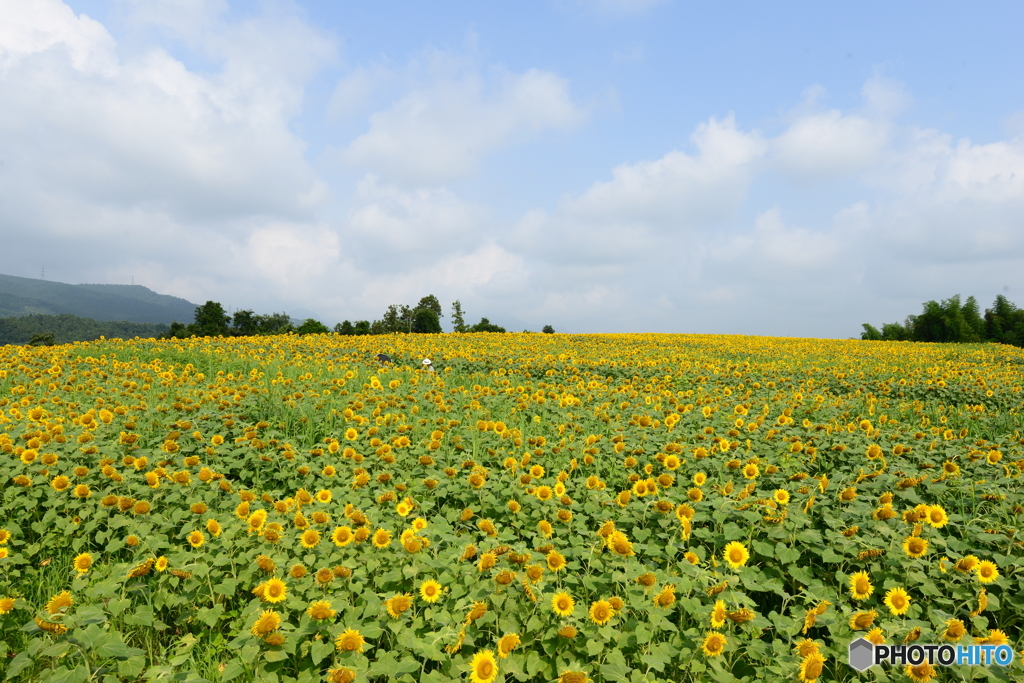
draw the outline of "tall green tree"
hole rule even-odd
[[[443,317],[442,307],[438,299],[432,293],[420,299],[414,310],[418,311],[423,309],[430,310],[434,312],[438,320]]]
[[[254,311],[246,309],[247,310],[240,310],[235,312],[232,319],[232,331],[235,335],[242,336],[249,336],[256,335],[259,331],[259,320]]]
[[[441,333],[442,329],[436,312],[429,308],[420,308],[416,310],[413,323],[413,333],[427,333],[432,334]]]
[[[228,336],[230,332],[229,328],[230,318],[225,312],[223,307],[219,302],[207,301],[206,303],[196,308],[194,322],[189,331],[196,336]]]
[[[270,335],[285,334],[293,330],[290,316],[286,313],[282,312],[257,316],[257,327],[260,335]]]
[[[310,334],[325,334],[330,332],[330,329],[322,323],[312,318],[307,318],[296,330],[296,332],[301,335]]]
[[[461,333],[467,331],[467,327],[465,322],[463,309],[459,300],[455,300],[452,305],[452,312],[451,317],[452,319],[453,331]]]

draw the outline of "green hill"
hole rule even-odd
[[[192,322],[197,305],[176,297],[158,294],[141,285],[109,285],[87,284],[74,285],[0,274],[0,317],[15,317],[33,314],[52,315],[68,314],[100,321],[124,321],[136,323],[170,324],[175,321],[186,323]]]

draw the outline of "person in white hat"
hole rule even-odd
[[[425,358],[422,362],[422,366],[424,370],[430,372],[434,372],[434,368],[433,368],[431,360],[429,358]]]

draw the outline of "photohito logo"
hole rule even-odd
[[[966,665],[992,665],[1007,666],[1011,664],[1014,658],[1014,650],[1008,645],[957,645],[947,644],[875,645],[863,637],[850,643],[848,651],[848,664],[858,671],[864,671],[872,666],[880,664],[897,665],[918,665],[924,663],[943,666]]]

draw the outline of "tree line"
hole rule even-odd
[[[332,329],[316,319],[308,318],[301,322],[293,321],[287,313],[260,315],[251,310],[240,310],[229,316],[219,302],[209,301],[196,308],[194,320],[191,324],[173,322],[164,336],[168,338],[184,338],[192,336],[246,336],[283,334],[293,332],[301,335],[331,333]],[[398,333],[441,333],[442,305],[433,294],[422,297],[416,305],[394,304],[388,306],[381,318],[376,320],[346,320],[334,326],[333,332],[342,335],[374,335]],[[506,332],[505,328],[492,323],[485,317],[473,325],[467,325],[461,303],[457,299],[452,306],[451,319],[453,331],[463,333],[486,332]],[[553,333],[554,329],[547,324],[542,332]]]
[[[897,322],[884,324],[880,330],[869,324],[863,324],[862,339],[871,340],[937,342],[992,342],[1024,347],[1024,309],[1020,309],[1002,295],[997,296],[993,305],[982,314],[975,296],[970,296],[962,304],[959,294],[940,302],[932,301],[924,302],[921,314],[908,316],[902,324]]]
[[[30,314],[20,316],[0,318],[0,344],[24,344],[45,345],[70,343],[77,341],[92,341],[101,337],[129,339],[136,337],[145,338],[155,338],[167,332],[168,328],[167,324],[151,323],[140,323],[121,321],[99,321],[70,314],[49,315],[41,314]]]

